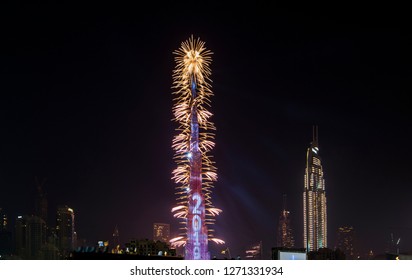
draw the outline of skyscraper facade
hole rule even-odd
[[[43,219],[33,215],[30,216],[27,215],[23,216],[18,216],[16,220],[15,229],[16,253],[20,258],[25,259],[44,259],[43,250],[46,243],[46,225]]]
[[[294,239],[290,218],[290,211],[287,210],[286,203],[286,195],[284,195],[283,198],[283,208],[281,211],[279,219],[278,228],[277,245],[278,247],[289,248],[293,248],[295,244]]]
[[[168,244],[169,244],[170,236],[170,226],[169,224],[161,223],[154,223],[153,226],[153,239],[154,241],[158,241],[159,240]]]
[[[311,251],[316,251],[320,248],[327,248],[327,207],[324,175],[319,154],[318,139],[318,131],[317,127],[314,127],[313,136],[313,140],[307,150],[306,163],[306,167],[304,177],[303,208],[304,210],[304,246],[308,252]]]
[[[72,209],[67,206],[60,206],[57,210],[57,218],[56,231],[58,239],[58,245],[60,252],[62,258],[67,258],[72,250],[74,249],[76,242],[76,235],[75,228],[74,213],[73,209]]]

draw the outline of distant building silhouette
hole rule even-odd
[[[0,231],[4,231],[8,230],[8,219],[6,213],[5,214],[2,208],[0,208]]]
[[[35,215],[43,219],[43,220],[47,225],[48,221],[48,202],[44,188],[44,185],[47,179],[45,178],[41,181],[39,180],[37,176],[35,178],[36,189],[37,189],[35,200]]]
[[[7,216],[3,211],[1,207],[0,210],[0,259],[4,257],[1,256],[9,256],[12,254],[13,248],[13,239],[11,230],[9,229]]]
[[[47,242],[46,246],[43,250],[43,255],[45,260],[53,260],[60,259],[59,242],[59,240],[57,236],[56,228],[54,227],[47,227]]]
[[[60,258],[64,259],[68,258],[71,252],[72,252],[76,245],[75,219],[74,213],[73,209],[72,209],[67,206],[59,206],[57,210],[56,225],[56,232],[58,240],[58,246],[60,253]]]
[[[113,239],[113,249],[117,252],[120,248],[120,237],[118,227],[116,224],[114,231],[112,235]]]
[[[351,226],[342,226],[338,228],[337,237],[337,248],[339,248],[345,255],[347,260],[348,259],[357,259],[357,254],[355,248],[355,232],[353,227]]]
[[[278,227],[277,242],[277,246],[280,247],[288,248],[292,248],[296,245],[295,244],[292,227],[291,228],[290,213],[287,209],[286,204],[286,195],[283,195],[283,208],[281,211],[279,219]]]
[[[46,224],[43,219],[33,215],[32,216],[26,215],[24,216],[18,216],[16,220],[15,227],[16,253],[20,258],[25,259],[31,260],[40,259],[38,260],[44,259],[43,250],[46,244]]]
[[[161,241],[169,244],[170,236],[170,225],[165,223],[154,223],[153,226],[153,240],[156,241],[160,240]]]
[[[314,127],[313,140],[307,150],[306,162],[306,166],[304,178],[303,206],[304,212],[304,246],[308,251],[317,251],[318,249],[327,247],[327,210],[325,186],[325,181],[323,177],[323,170],[319,153],[318,136],[317,127]]]

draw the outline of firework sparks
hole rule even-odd
[[[211,201],[213,182],[217,180],[216,168],[208,153],[214,148],[214,134],[215,126],[210,120],[212,113],[207,110],[210,105],[210,99],[213,95],[211,88],[210,67],[212,53],[205,48],[205,43],[191,36],[189,40],[182,43],[180,48],[174,52],[175,56],[176,67],[173,72],[173,86],[174,104],[173,109],[174,121],[178,123],[177,134],[173,139],[172,146],[175,152],[174,158],[177,165],[176,169],[172,172],[172,178],[176,184],[177,205],[172,210],[174,217],[182,219],[181,223],[186,225],[181,235],[170,240],[173,246],[185,246],[186,259],[208,259],[207,241],[211,241],[222,245],[224,241],[213,237],[213,229],[207,229],[206,225],[212,225],[214,221],[213,217],[219,215],[223,210],[214,207]]]

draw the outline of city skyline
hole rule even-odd
[[[175,190],[170,175],[175,166],[170,145],[175,134],[172,120],[171,74],[174,67],[173,52],[191,34],[204,40],[213,52],[213,120],[217,127],[214,154],[219,176],[213,195],[214,203],[224,210],[215,223],[216,231],[230,249],[232,256],[241,255],[249,246],[262,240],[263,250],[276,246],[276,228],[282,206],[282,195],[287,194],[296,247],[303,247],[303,217],[302,192],[307,146],[312,137],[312,126],[318,124],[328,200],[328,245],[336,244],[336,231],[342,224],[355,227],[360,252],[384,252],[392,234],[401,238],[400,249],[412,251],[412,240],[408,240],[412,227],[409,208],[411,192],[409,144],[412,138],[410,100],[403,86],[406,70],[402,57],[404,38],[399,27],[373,28],[364,24],[343,25],[330,15],[312,15],[264,6],[238,7],[239,13],[228,13],[212,5],[217,12],[199,11],[202,16],[182,18],[149,13],[138,17],[118,7],[120,14],[91,15],[81,9],[56,7],[55,13],[48,13],[49,7],[22,8],[16,5],[10,8],[9,29],[5,31],[1,55],[1,94],[0,207],[11,223],[18,216],[34,212],[35,176],[48,179],[43,187],[48,199],[48,221],[54,221],[57,205],[69,205],[76,212],[76,230],[78,237],[90,241],[112,239],[113,228],[117,225],[123,239],[152,237],[152,223],[158,222],[170,223],[172,236],[176,234],[178,225],[170,211],[175,201]],[[210,249],[220,253],[220,247]]]

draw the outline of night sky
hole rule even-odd
[[[213,195],[213,204],[223,210],[215,225],[216,236],[225,240],[233,255],[244,255],[244,250],[262,240],[265,255],[276,245],[276,232],[283,194],[287,195],[297,247],[303,247],[303,209],[302,200],[306,150],[312,139],[312,125],[319,126],[319,145],[326,185],[329,248],[335,247],[337,227],[344,225],[353,225],[357,235],[358,247],[362,254],[371,249],[376,253],[384,253],[391,234],[401,238],[400,251],[412,251],[412,180],[411,176],[412,102],[406,90],[405,33],[399,25],[389,23],[397,14],[359,13],[347,18],[344,12],[298,12],[261,4],[249,4],[230,8],[219,5],[171,5],[156,9],[160,2],[148,7],[119,5],[35,4],[17,2],[2,9],[0,68],[0,205],[12,221],[19,215],[33,213],[36,187],[34,177],[47,178],[45,186],[49,203],[49,224],[54,225],[56,206],[67,205],[75,210],[77,235],[92,245],[99,240],[110,240],[116,224],[123,244],[133,238],[151,238],[153,222],[170,223],[173,235],[177,233],[178,222],[170,212],[176,198],[171,173],[175,166],[171,145],[177,124],[172,121],[172,72],[175,66],[173,51],[192,35],[201,39],[212,52],[212,120],[216,126],[216,146],[212,153],[216,162],[219,177]],[[211,246],[212,254],[225,247]]]

